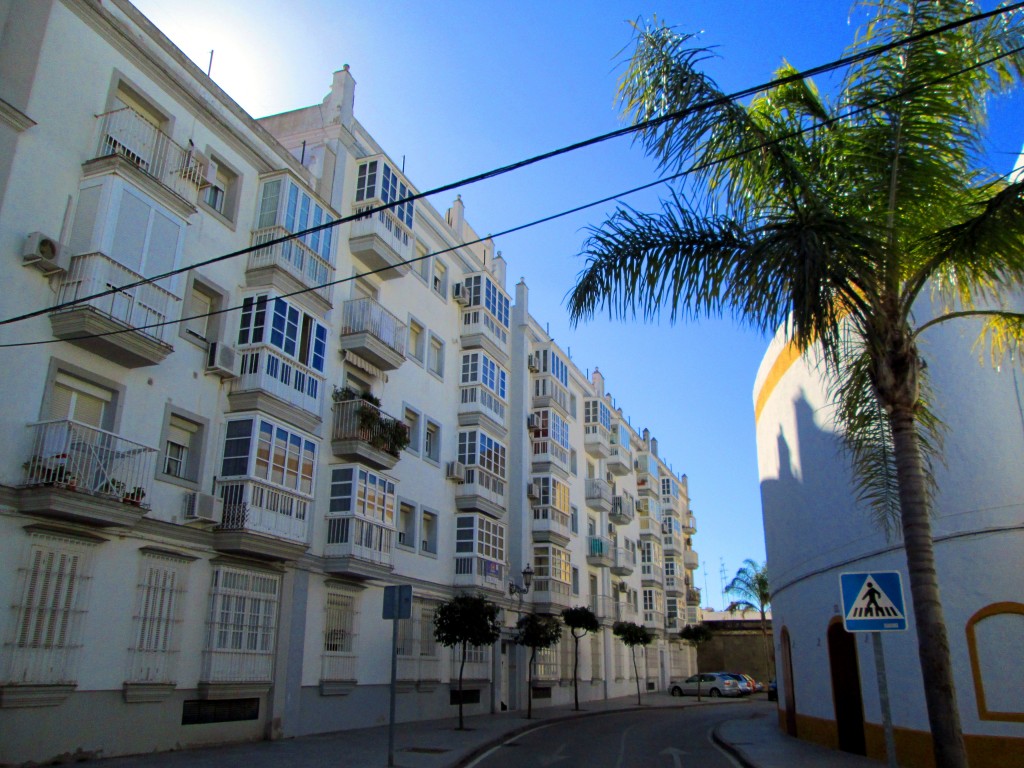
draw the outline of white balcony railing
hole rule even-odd
[[[396,674],[398,680],[405,681],[440,681],[440,659],[434,656],[406,656],[398,655]]]
[[[635,518],[635,501],[631,496],[625,495],[617,495],[612,497],[612,508],[609,514],[612,521],[617,524],[628,524]]]
[[[119,155],[143,172],[154,178],[191,203],[195,202],[199,186],[203,182],[206,170],[196,153],[184,149],[145,118],[130,108],[126,107],[99,115],[99,139],[96,158]]]
[[[618,621],[635,621],[637,617],[637,611],[636,607],[629,603],[625,602],[618,602],[616,605],[616,616]]]
[[[392,567],[395,532],[393,528],[380,522],[353,515],[326,517],[327,531],[324,551],[325,557],[352,557],[377,566]]]
[[[491,648],[469,647],[467,651],[467,656],[463,670],[463,680],[491,680]],[[451,653],[450,681],[454,683],[458,680],[461,662],[461,646],[454,646]]]
[[[405,355],[408,326],[374,300],[369,297],[346,301],[343,306],[341,335],[368,333],[400,356]]]
[[[385,243],[397,254],[399,262],[404,262],[409,260],[412,254],[411,239],[407,228],[399,221],[392,208],[365,215],[352,221],[350,225],[350,240],[371,235],[378,237]],[[353,213],[357,215],[382,203],[377,202],[370,206],[361,205],[353,209]]]
[[[631,571],[635,569],[636,561],[636,556],[633,550],[622,547],[616,547],[614,551],[614,567],[617,569],[627,569]]]
[[[262,390],[287,403],[317,416],[321,416],[321,405],[324,386],[324,375],[287,357],[271,345],[258,345],[240,349],[241,362],[239,375],[231,381],[231,392],[235,393],[256,390]]]
[[[69,312],[78,310],[83,306],[88,306],[105,316],[140,330],[136,332],[165,343],[172,326],[158,325],[168,320],[174,302],[180,300],[174,294],[154,282],[118,291],[58,311]],[[101,253],[90,253],[72,257],[68,272],[62,276],[57,297],[58,304],[76,301],[80,298],[101,293],[142,280],[144,277]]]
[[[479,307],[463,311],[461,333],[465,337],[479,334],[489,338],[496,346],[500,350],[507,354],[508,338],[508,332],[490,313],[491,312]]]
[[[81,491],[145,507],[149,506],[146,497],[154,475],[157,449],[122,438],[116,434],[71,420],[55,420],[28,425],[33,433],[29,459],[23,465],[24,470],[23,483],[29,486],[57,484]]]
[[[505,591],[505,565],[496,561],[477,556],[455,556],[455,586],[471,586],[495,589]]]
[[[270,683],[272,679],[273,654],[268,652],[231,651],[223,650],[204,650],[200,680],[209,683],[221,682]]]
[[[459,414],[482,413],[501,425],[505,427],[506,404],[488,389],[481,385],[461,386],[461,399],[459,407]]]
[[[356,670],[358,657],[354,653],[324,652],[321,661],[321,680],[328,681],[349,681],[356,680]]]
[[[589,607],[599,619],[614,619],[616,616],[616,602],[615,598],[608,596],[599,596],[591,595],[589,603]]]
[[[533,524],[532,528],[534,532],[550,532],[567,539],[571,532],[571,519],[569,515],[549,506],[538,506],[533,508]]]
[[[611,559],[614,555],[614,544],[609,538],[597,536],[589,536],[587,554],[588,558]]]
[[[179,654],[171,651],[148,651],[133,649],[131,653],[130,666],[127,681],[133,683],[151,683],[170,684],[176,681],[176,664]]]
[[[402,421],[386,413],[372,403],[360,398],[346,400],[335,400],[331,438],[336,441],[358,440],[367,444],[396,458],[400,456],[401,452],[409,442],[408,428]]]
[[[309,517],[312,501],[310,497],[258,480],[247,479],[243,480],[222,480],[217,483],[223,503],[223,517],[220,530],[241,530],[274,536],[299,543],[307,543]]]
[[[456,488],[456,497],[477,496],[502,508],[506,508],[505,489],[505,481],[481,466],[471,465],[466,468],[466,481]]]
[[[315,288],[313,292],[330,302],[333,285],[325,285],[332,280],[334,268],[331,264],[299,239],[293,238],[249,253],[248,269],[252,270],[267,267],[277,267],[291,274],[305,286]],[[288,230],[280,226],[275,226],[252,231],[252,245],[260,245],[289,235]]]

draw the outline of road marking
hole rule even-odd
[[[662,750],[659,755],[671,755],[673,760],[674,768],[682,768],[682,764],[681,755],[688,754],[684,751],[674,747],[670,747]]]

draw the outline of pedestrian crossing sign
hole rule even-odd
[[[843,608],[844,628],[849,632],[880,631],[902,631],[907,629],[900,571],[878,571],[867,573],[840,573],[840,583]]]

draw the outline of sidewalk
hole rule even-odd
[[[386,768],[388,761],[388,727],[376,727],[270,742],[265,741],[90,761],[92,768]],[[460,768],[507,738],[549,722],[617,711],[635,711],[637,707],[634,696],[602,701],[584,703],[582,712],[573,712],[570,706],[535,708],[531,721],[520,711],[466,717],[466,730],[456,730],[457,718],[396,724],[394,762],[398,768]],[[879,768],[882,764],[790,738],[777,728],[774,708],[753,699],[749,718],[727,721],[716,729],[715,740],[748,768],[791,768],[795,765],[826,766],[837,768]],[[661,693],[643,695],[644,709],[713,706],[733,700],[677,698]]]

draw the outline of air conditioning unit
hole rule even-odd
[[[450,462],[447,462],[446,469],[446,478],[460,483],[464,483],[466,478],[466,468],[464,464],[457,461]]]
[[[59,243],[56,239],[39,232],[33,232],[27,236],[22,251],[22,265],[33,267],[48,275],[66,270],[67,266]]]
[[[467,306],[469,301],[468,293],[464,284],[460,282],[455,282],[452,286],[452,295],[455,302],[463,306]]]
[[[539,355],[535,354],[529,354],[527,357],[527,366],[529,371],[533,373],[540,373],[540,362]]]
[[[235,363],[236,353],[233,347],[221,342],[210,342],[208,350],[205,372],[217,375],[223,378],[231,378],[235,376]]]
[[[541,497],[541,484],[539,480],[532,480],[527,483],[527,498],[533,500],[539,500]]]
[[[527,430],[531,432],[537,432],[540,428],[540,420],[538,414],[528,414],[526,424]]]
[[[219,524],[222,518],[222,500],[212,495],[198,492],[187,492],[184,496],[184,517],[186,521],[202,521]]]

